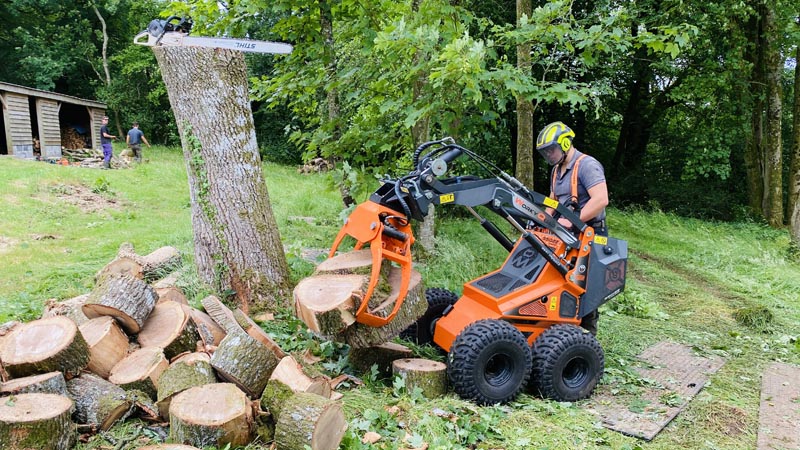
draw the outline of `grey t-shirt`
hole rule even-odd
[[[133,145],[141,144],[141,137],[143,136],[143,132],[140,129],[136,128],[132,128],[128,133],[129,138],[129,142],[132,146]]]
[[[587,154],[580,162],[578,167],[577,200],[579,207],[583,208],[590,198],[587,190],[598,184],[606,181],[603,168],[600,162]],[[583,153],[576,150],[573,157],[567,164],[566,170],[562,176],[557,169],[554,173],[555,179],[555,185],[554,194],[559,202],[568,206],[571,202],[571,183],[573,170],[575,163]],[[605,209],[593,220],[601,220],[605,219],[606,214]]]

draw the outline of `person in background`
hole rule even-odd
[[[594,158],[577,150],[571,143],[576,134],[563,122],[553,122],[545,127],[537,136],[536,149],[549,165],[553,166],[550,183],[551,188],[549,196],[575,211],[579,211],[580,220],[592,227],[597,235],[608,236],[605,208],[608,204],[608,194],[604,170],[600,162]],[[599,311],[595,310],[582,318],[581,327],[596,335],[599,316]],[[571,226],[570,222],[564,218],[560,218],[558,222],[567,227]]]
[[[106,169],[111,169],[110,162],[113,154],[112,140],[117,138],[115,135],[111,135],[108,128],[108,122],[109,120],[107,116],[102,117],[102,125],[100,129],[101,144],[103,151],[104,163],[103,167]]]
[[[136,122],[132,122],[132,129],[128,131],[127,135],[126,140],[127,145],[131,148],[134,154],[134,158],[136,162],[142,162],[142,156],[141,143],[144,142],[150,149],[150,145],[145,137],[143,132],[138,128],[140,123]]]

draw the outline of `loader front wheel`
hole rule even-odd
[[[463,398],[474,401],[481,405],[487,405],[511,401],[518,395],[528,381],[531,370],[531,351],[523,334],[508,322],[492,319],[484,319],[469,325],[457,336],[449,352],[447,370],[449,379],[455,391]]]
[[[532,350],[533,366],[530,386],[543,397],[559,401],[575,401],[589,397],[603,375],[604,367],[604,354],[601,346],[592,334],[575,325],[559,324],[548,328],[534,341]]]
[[[433,335],[436,322],[448,308],[455,304],[460,297],[453,292],[442,288],[428,288],[425,292],[428,308],[423,316],[401,333],[401,337],[421,345],[429,344],[433,343]]]

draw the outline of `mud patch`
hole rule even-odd
[[[122,202],[108,195],[95,192],[89,187],[83,185],[61,184],[55,184],[47,187],[48,197],[55,198],[57,201],[66,203],[75,206],[85,213],[93,213],[111,209],[120,210],[123,206]],[[47,201],[48,200],[40,197],[40,199]]]
[[[0,254],[10,251],[17,243],[17,240],[10,238],[2,236],[0,236]]]

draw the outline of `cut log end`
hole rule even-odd
[[[76,438],[76,429],[70,418],[73,402],[68,398],[57,394],[29,393],[15,396],[0,402],[0,443],[3,443],[3,448],[16,449],[43,449],[66,450],[71,448]]]
[[[427,398],[434,398],[443,396],[446,392],[447,386],[446,366],[444,363],[426,359],[418,358],[408,358],[394,361],[392,366],[394,375],[400,377],[404,380],[406,388],[410,392],[417,388],[421,389],[423,395]]]
[[[0,358],[3,362],[4,368],[11,377],[15,378],[54,371],[61,371],[68,376],[76,375],[89,364],[89,354],[86,342],[78,331],[77,325],[71,320],[61,315],[49,318],[36,320],[17,327],[0,341]]]
[[[176,442],[200,447],[215,446],[220,448],[229,444],[233,447],[247,445],[251,440],[253,423],[252,408],[244,393],[231,383],[215,383],[191,388],[182,392],[174,397],[169,409],[170,417],[170,439]]]

